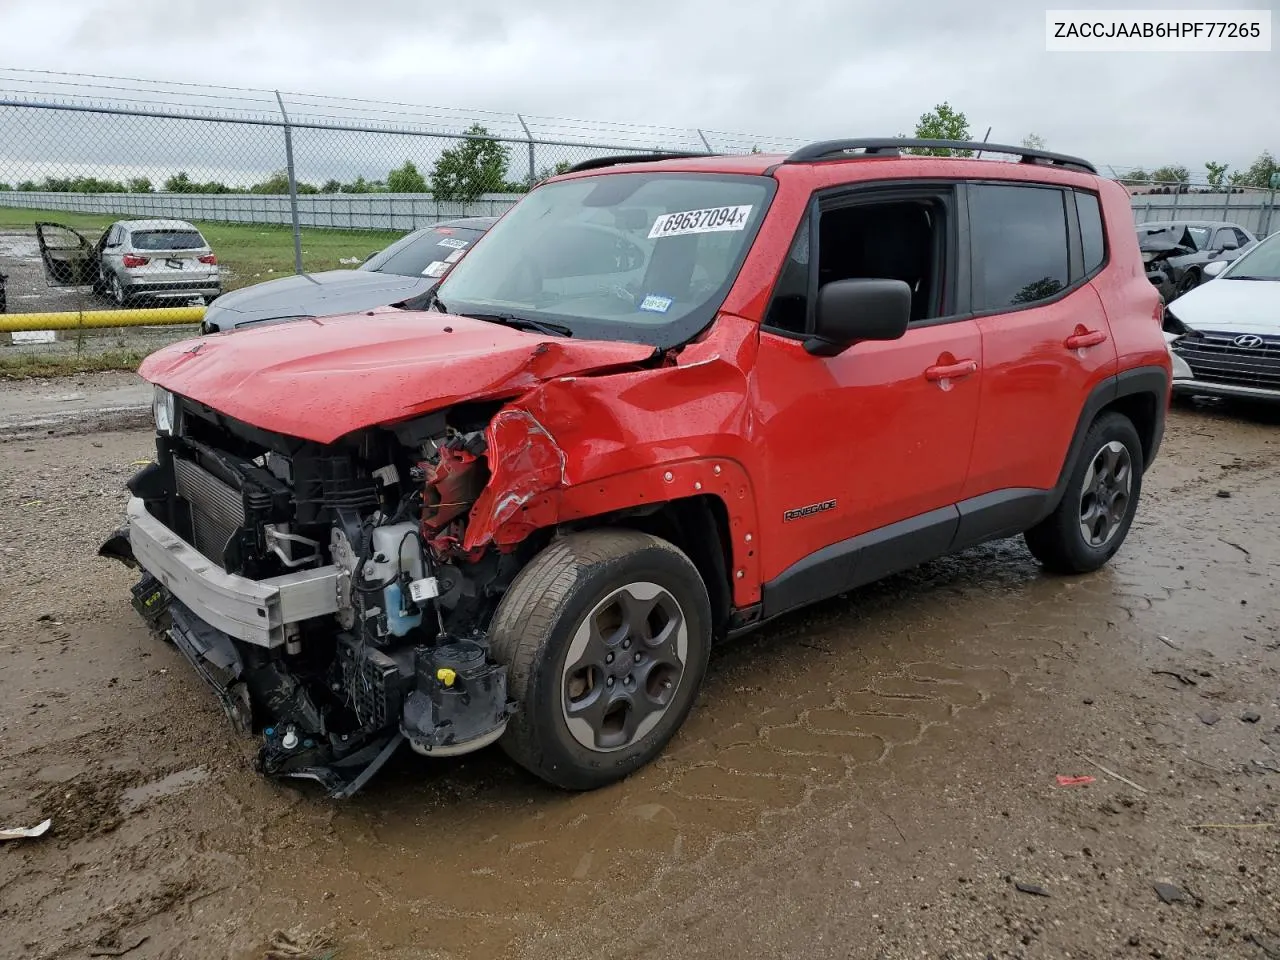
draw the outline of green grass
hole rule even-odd
[[[146,353],[127,349],[115,349],[99,353],[71,354],[49,354],[27,353],[15,356],[0,357],[0,381],[60,377],[100,371],[131,371],[136,370]]]
[[[227,290],[265,281],[294,271],[294,252],[291,226],[281,225],[235,224],[194,220],[224,267],[223,285]],[[374,231],[303,228],[301,232],[304,268],[311,272],[352,266],[340,263],[340,258],[364,257],[404,235],[404,231]],[[36,221],[51,221],[74,228],[92,240],[120,216],[0,207],[0,230],[33,230]]]

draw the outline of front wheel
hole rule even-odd
[[[662,539],[630,530],[599,530],[560,538],[535,557],[516,579],[501,602],[490,629],[491,655],[509,667],[509,693],[519,706],[500,742],[507,754],[519,764],[555,786],[575,790],[592,789],[620,780],[650,761],[664,748],[691,710],[706,668],[712,636],[709,596],[697,570],[685,554]]]
[[[1072,574],[1090,572],[1100,568],[1114,555],[1125,539],[1136,511],[1140,493],[1144,466],[1142,446],[1136,430],[1129,418],[1117,413],[1107,413],[1097,419],[1087,433],[1080,458],[1074,467],[1061,501],[1052,514],[1024,535],[1031,553],[1051,572]]]

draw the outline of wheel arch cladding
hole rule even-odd
[[[1097,384],[1089,394],[1082,409],[1056,486],[1047,500],[1041,520],[1055,509],[1063,496],[1077,462],[1082,455],[1085,438],[1091,426],[1106,412],[1122,413],[1133,422],[1142,445],[1144,472],[1158,453],[1164,432],[1165,418],[1171,387],[1171,376],[1167,369],[1157,366],[1141,366],[1124,371]]]

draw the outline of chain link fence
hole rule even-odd
[[[0,274],[6,274],[9,312],[107,309],[112,306],[110,279],[101,264],[105,229],[119,219],[176,219],[194,223],[213,251],[219,289],[226,291],[286,274],[353,267],[409,231],[457,218],[499,216],[538,180],[582,161],[611,154],[789,152],[802,141],[716,131],[486,112],[258,90],[0,68]],[[1273,190],[1210,191],[1204,185],[1129,183],[1136,221],[1178,219],[1233,220],[1260,236],[1280,227]],[[164,255],[165,263],[185,263],[199,258]]]

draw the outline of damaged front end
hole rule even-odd
[[[405,742],[424,756],[452,756],[483,748],[502,736],[513,706],[507,696],[507,667],[489,657],[485,633],[497,602],[522,563],[524,544],[469,543],[465,524],[491,478],[485,432],[499,405],[477,404],[431,414],[391,428],[369,428],[327,445],[263,431],[190,400],[175,399],[167,430],[157,437],[157,460],[131,478],[127,523],[99,552],[142,570],[133,594],[134,606],[149,624],[166,634],[214,690],[237,729],[261,736],[257,767],[268,776],[317,779],[333,797],[351,796]]]

